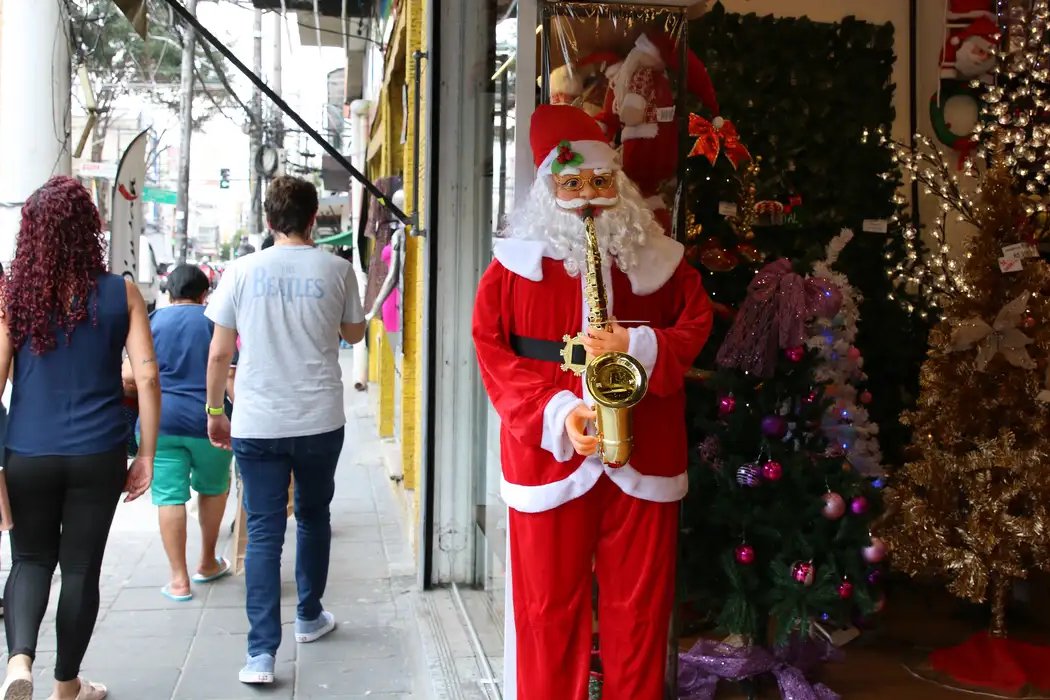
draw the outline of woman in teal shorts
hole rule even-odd
[[[211,445],[207,436],[206,395],[206,376],[213,323],[204,316],[204,301],[210,289],[208,278],[197,266],[179,265],[169,274],[168,283],[171,305],[155,310],[150,319],[159,371],[162,396],[161,418],[152,485],[152,501],[159,509],[160,530],[171,571],[170,581],[160,591],[174,601],[187,601],[192,598],[191,583],[209,583],[231,573],[231,562],[216,554],[216,545],[230,486],[232,453]],[[186,504],[191,498],[191,488],[198,494],[199,518],[201,533],[201,557],[196,573],[189,576],[186,558],[187,521]]]

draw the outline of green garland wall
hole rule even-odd
[[[848,17],[835,24],[814,22],[805,17],[789,18],[730,13],[718,2],[709,12],[689,25],[689,44],[710,70],[724,117],[733,122],[753,155],[763,157],[757,199],[775,199],[786,203],[793,194],[803,199],[792,224],[760,229],[755,243],[764,251],[808,263],[823,258],[823,246],[845,226],[857,232],[838,264],[864,296],[858,345],[862,351],[874,399],[869,412],[880,425],[882,445],[888,464],[899,463],[909,436],[898,420],[899,413],[914,401],[919,366],[925,354],[927,324],[888,296],[895,291],[886,271],[904,256],[902,239],[892,226],[888,234],[862,232],[864,220],[887,219],[899,210],[892,200],[900,179],[882,175],[891,169],[890,153],[878,143],[878,129],[888,134],[896,116],[893,101],[894,25],[876,25]],[[717,202],[689,202],[694,211],[711,208]]]

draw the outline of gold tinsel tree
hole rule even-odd
[[[1037,0],[1031,8],[1010,18],[1012,31],[993,87],[986,93],[978,156],[959,172],[928,139],[918,137],[915,149],[893,143],[896,160],[926,191],[940,200],[941,211],[931,231],[935,247],[924,268],[944,317],[930,334],[930,350],[922,368],[919,404],[902,419],[914,432],[906,466],[896,473],[887,492],[888,514],[880,533],[891,547],[893,566],[912,575],[935,573],[947,579],[951,593],[974,602],[992,601],[992,636],[1004,636],[1006,599],[1012,583],[1037,569],[1050,570],[1050,374],[1050,269],[1034,249],[1045,220],[1046,181],[1050,180],[1050,46],[1046,30],[1050,14],[1046,0]],[[949,255],[945,226],[951,216],[976,228],[960,261]]]

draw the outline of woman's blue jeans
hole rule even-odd
[[[243,483],[243,504],[247,517],[248,540],[245,563],[246,587],[246,610],[249,621],[248,654],[254,656],[265,653],[275,655],[281,641],[281,558],[286,528],[288,490],[292,473],[295,479],[294,509],[297,525],[296,580],[298,592],[297,618],[311,621],[320,616],[329,567],[331,543],[330,505],[334,494],[334,475],[344,439],[344,428],[332,432],[309,436],[269,439],[233,439],[233,448]]]

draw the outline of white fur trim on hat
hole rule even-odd
[[[611,80],[615,78],[615,77],[623,66],[623,61],[619,61],[610,65],[606,68],[604,73],[607,79]]]
[[[604,141],[571,141],[571,147],[574,152],[583,155],[584,159],[583,163],[563,170],[563,174],[573,174],[583,169],[607,169],[616,170],[620,169],[619,153]],[[552,166],[557,156],[560,146],[556,146],[546,157],[538,169],[537,174],[541,176],[552,174]]]
[[[652,57],[662,61],[663,59],[657,46],[643,33],[637,38],[635,45],[636,49]]]

